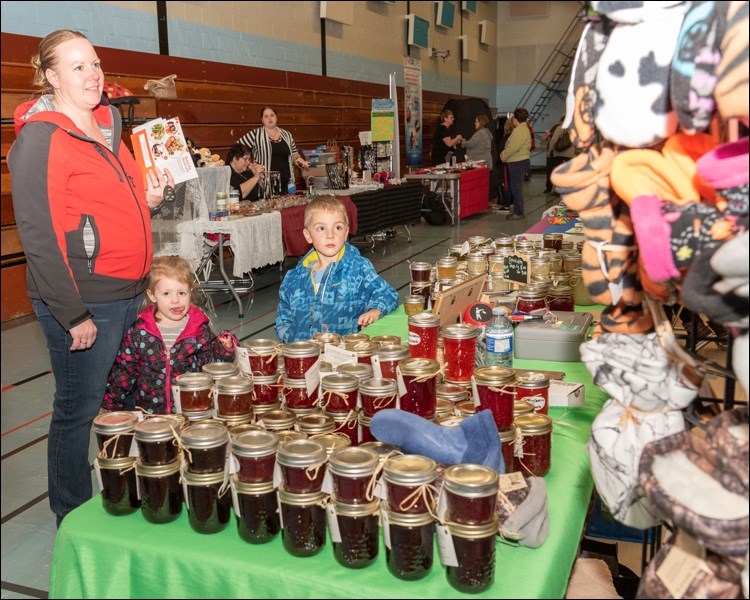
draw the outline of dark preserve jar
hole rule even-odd
[[[232,482],[237,496],[239,511],[237,518],[238,534],[245,541],[252,544],[263,544],[271,541],[281,530],[277,494],[272,482],[258,483],[242,483],[236,477]]]
[[[422,579],[429,574],[433,563],[434,541],[435,524],[432,516],[428,513],[406,514],[386,511],[387,526],[384,522],[384,538],[386,549],[386,559],[388,571],[397,578],[410,581]]]
[[[367,567],[376,560],[379,548],[379,526],[378,499],[368,503],[355,505],[338,502],[333,503],[336,518],[338,526],[338,540],[332,535],[332,543],[335,560],[344,567],[356,569]]]
[[[279,443],[278,437],[274,432],[259,430],[247,430],[231,436],[231,451],[240,466],[236,474],[238,481],[245,483],[255,483],[272,482],[276,457],[276,453]]]
[[[306,373],[315,363],[319,359],[320,351],[320,346],[316,343],[312,341],[295,341],[283,345],[282,350],[286,375],[291,378],[300,379],[304,379]]]
[[[141,463],[145,465],[157,465],[170,464],[178,458],[178,447],[175,442],[178,431],[176,420],[160,417],[153,417],[143,420],[135,426],[135,438]]]
[[[223,472],[213,473],[194,473],[187,471],[182,474],[187,488],[187,501],[189,523],[193,530],[199,533],[207,534],[218,533],[227,527],[231,514],[231,496],[229,484]]]
[[[391,457],[384,463],[383,472],[383,479],[386,483],[388,509],[393,512],[410,513],[424,513],[433,510],[435,500],[431,488],[437,477],[437,465],[435,461],[427,457],[415,454],[410,455],[400,455]]]
[[[509,429],[499,432],[499,435],[505,468],[504,473],[511,473],[519,470],[516,457],[515,456],[515,441],[517,429],[514,423]]]
[[[137,460],[136,465],[136,473],[139,480],[141,495],[141,512],[146,520],[152,523],[159,524],[167,523],[176,520],[182,511],[183,499],[183,492],[180,480],[180,460],[178,459],[171,463],[162,465],[146,465]]]
[[[288,492],[294,494],[308,494],[314,492],[320,492],[325,471],[327,456],[325,446],[317,441],[309,439],[291,441],[279,447],[277,454],[277,461],[280,467],[284,489]]]
[[[544,477],[549,471],[551,467],[551,447],[552,421],[548,416],[538,413],[517,416],[514,423],[521,432],[522,438],[522,453],[518,460],[521,470],[525,476],[530,476]]]
[[[138,418],[135,413],[126,411],[117,411],[98,414],[93,420],[93,429],[96,435],[99,450],[105,458],[119,458],[129,456],[134,431]]]
[[[333,451],[329,458],[328,468],[332,476],[333,488],[333,496],[335,501],[347,504],[368,504],[373,500],[372,493],[374,486],[373,477],[379,464],[379,457],[377,453],[371,450],[357,447],[347,447]]]
[[[221,416],[227,416],[248,415],[252,413],[253,381],[247,377],[238,375],[221,379],[216,382],[217,400],[217,414]]]
[[[326,517],[325,503],[328,496],[322,492],[315,492],[303,494],[294,494],[278,489],[278,495],[282,527],[282,540],[285,550],[291,555],[301,557],[309,557],[317,554],[324,548],[326,537]]]
[[[375,413],[388,408],[396,408],[397,392],[397,384],[395,379],[385,378],[371,378],[359,382],[359,390],[362,407],[362,412],[368,417],[372,417]]]
[[[175,378],[175,383],[179,389],[180,413],[187,413],[202,412],[213,408],[213,400],[211,390],[213,383],[213,379],[211,375],[207,373],[197,373],[191,372],[181,374]]]
[[[182,432],[181,437],[182,443],[187,451],[188,471],[195,473],[210,473],[223,472],[225,465],[229,440],[228,431],[224,425],[213,422],[202,422],[187,426]]]
[[[415,414],[429,420],[433,420],[436,412],[436,394],[437,376],[440,371],[440,365],[437,360],[422,358],[410,358],[399,361],[399,368],[401,372],[406,392],[400,399],[400,409]]]
[[[116,516],[131,514],[139,508],[140,504],[137,493],[135,465],[136,457],[127,457],[110,459],[97,456],[97,462],[100,472],[102,484],[102,501],[105,511]]]
[[[456,464],[447,468],[444,473],[443,490],[445,496],[447,509],[445,519],[452,522],[474,525],[489,523],[495,516],[495,507],[498,490],[498,473],[494,469],[484,466],[473,464]]]
[[[447,580],[452,587],[464,593],[477,593],[487,590],[494,583],[495,559],[495,537],[498,531],[498,527],[496,518],[489,523],[481,525],[465,525],[454,523],[447,523],[453,541],[458,567],[446,566],[446,573]]]

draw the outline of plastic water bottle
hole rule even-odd
[[[488,366],[502,366],[512,368],[513,364],[513,327],[512,323],[508,317],[506,309],[501,306],[493,307],[493,319],[486,329],[485,337],[486,347],[486,353],[485,364]]]

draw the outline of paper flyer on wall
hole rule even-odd
[[[166,168],[170,171],[176,184],[197,178],[198,176],[181,127],[179,118],[175,117],[169,119],[157,118],[137,127],[133,128],[131,138],[135,158],[144,174],[157,167],[162,171]]]

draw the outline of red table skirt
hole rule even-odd
[[[477,168],[463,171],[460,176],[460,217],[463,218],[484,211],[488,209],[490,172],[489,168]]]
[[[286,208],[281,211],[282,223],[282,233],[285,250],[287,256],[303,256],[312,246],[305,240],[303,232],[304,226],[304,216],[305,206],[295,206]],[[357,207],[347,196],[339,196],[339,198],[345,206],[349,222],[349,230],[351,235],[357,234],[358,224]]]

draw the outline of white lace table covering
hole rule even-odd
[[[194,220],[178,224],[177,228],[180,234],[180,255],[187,259],[195,269],[199,266],[204,250],[204,233],[219,233],[230,234],[230,246],[234,254],[233,269],[233,276],[238,278],[254,269],[282,261],[284,257],[282,237],[282,224],[280,212],[273,212],[225,221]]]

